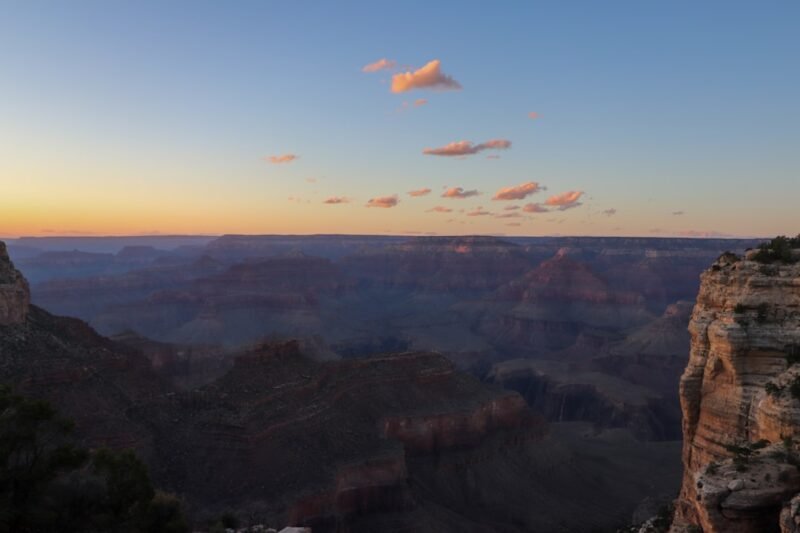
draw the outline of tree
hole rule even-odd
[[[178,497],[154,491],[145,465],[130,450],[116,451],[101,449],[90,453],[75,446],[72,439],[73,424],[60,416],[48,403],[13,394],[10,388],[0,385],[0,533],[52,531],[64,532],[181,533],[189,531]]]

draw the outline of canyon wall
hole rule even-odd
[[[789,502],[800,490],[798,442],[800,435],[800,264],[754,262],[755,252],[749,252],[744,259],[725,253],[702,275],[701,286],[690,324],[691,344],[690,360],[680,382],[680,397],[683,414],[683,447],[684,477],[672,532],[690,531],[700,527],[705,532],[797,532],[798,504]]]
[[[19,271],[15,269],[8,256],[5,243],[0,242],[0,325],[18,324],[25,321],[30,303],[30,296],[28,284]]]

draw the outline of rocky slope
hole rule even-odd
[[[800,331],[800,264],[764,264],[754,261],[755,252],[749,252],[745,260],[725,253],[702,275],[701,286],[690,324],[691,344],[690,360],[680,382],[680,396],[684,420],[684,478],[672,531],[685,531],[698,526],[705,532],[797,532],[799,480],[797,443],[800,439]]]

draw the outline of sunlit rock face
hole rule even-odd
[[[704,532],[738,532],[793,531],[797,505],[788,501],[800,490],[797,468],[800,433],[800,365],[794,362],[800,352],[800,265],[772,264],[766,265],[725,254],[702,275],[701,287],[690,325],[691,343],[690,360],[680,382],[684,440],[684,478],[673,531],[682,531],[691,525],[700,526]]]
[[[30,303],[30,296],[28,284],[19,271],[15,269],[8,255],[5,243],[0,242],[0,325],[9,325],[23,323],[27,316]]]

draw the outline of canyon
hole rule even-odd
[[[791,268],[730,259],[757,242],[713,239],[288,236],[228,236],[164,249],[142,240],[76,250],[69,241],[10,243],[10,254],[19,254],[20,273],[3,254],[0,264],[0,352],[2,379],[26,394],[54,401],[74,420],[85,445],[133,448],[145,461],[158,485],[181,495],[197,524],[231,511],[246,523],[310,526],[315,531],[605,531],[624,526],[654,503],[667,503],[681,490],[673,529],[723,520],[695,502],[700,494],[722,501],[736,466],[725,463],[733,447],[765,439],[771,444],[749,453],[752,468],[788,484],[777,492],[757,487],[763,503],[790,497],[797,478],[788,464],[767,464],[793,423],[776,396],[760,407],[758,439],[744,414],[755,410],[747,398],[732,415],[731,406],[769,381],[787,390],[795,374],[765,379],[782,364],[789,334],[762,328],[793,315],[793,301],[775,301],[764,311],[762,299],[782,297],[793,282]],[[746,363],[746,387],[734,388],[722,355],[715,356],[712,372],[704,375],[707,353],[733,349],[700,347],[703,331],[744,343],[760,339],[758,365]],[[680,474],[681,435],[685,463],[695,470],[717,461],[719,480],[696,483],[696,472]],[[763,516],[740,507],[749,484],[732,501],[739,518]],[[733,288],[762,287],[762,295],[740,298]],[[728,423],[737,437],[719,440]],[[783,280],[780,288],[769,288],[773,277]],[[750,332],[743,337],[729,322]],[[37,281],[27,285],[26,268]]]
[[[304,350],[315,345],[300,341],[258,341],[221,355],[217,345],[175,345],[123,330],[112,339],[100,335],[82,320],[56,316],[32,304],[22,276],[3,255],[3,306],[15,320],[0,325],[0,378],[22,394],[48,400],[75,421],[79,442],[88,447],[131,448],[146,462],[158,486],[181,495],[195,524],[207,523],[223,513],[232,512],[246,523],[310,526],[315,531],[370,531],[396,529],[435,531],[526,531],[599,527],[609,529],[625,522],[645,494],[666,495],[678,482],[672,465],[677,449],[673,442],[640,442],[624,430],[599,431],[583,421],[549,423],[516,392],[471,376],[441,353],[416,350],[349,358],[326,358]],[[191,361],[190,351],[203,360],[223,360],[198,382],[175,380],[181,362]],[[337,279],[321,276],[322,290],[340,290]],[[659,473],[657,483],[640,478],[643,467]],[[276,285],[269,275],[256,277],[270,289]]]

